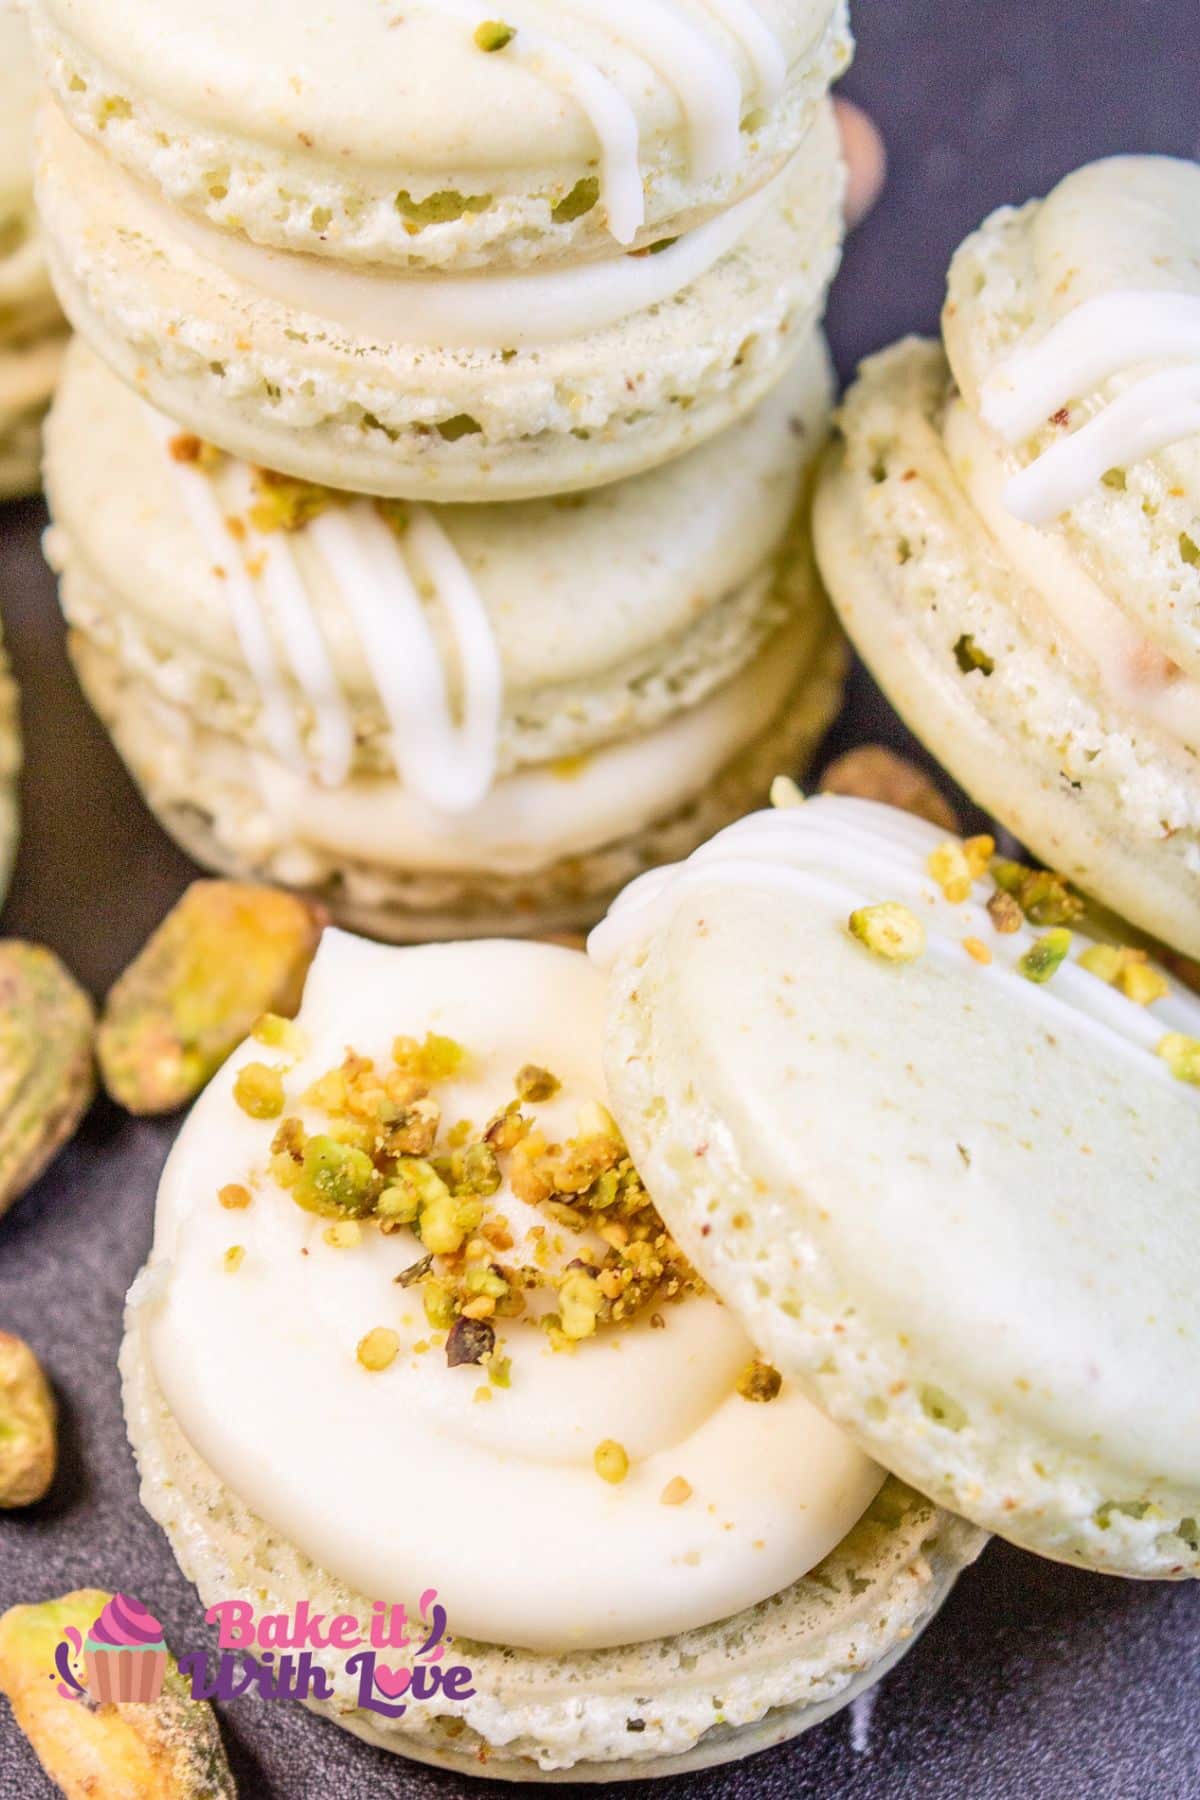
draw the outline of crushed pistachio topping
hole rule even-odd
[[[229,1210],[241,1210],[250,1206],[253,1199],[248,1188],[242,1184],[230,1183],[221,1187],[218,1193],[218,1199],[221,1206]]]
[[[494,53],[504,49],[516,36],[516,29],[504,22],[495,20],[481,22],[474,32],[474,41],[477,47],[486,53]]]
[[[870,951],[884,960],[904,963],[914,961],[924,950],[926,938],[924,927],[908,907],[898,902],[886,902],[857,909],[850,916],[848,923],[849,932]]]
[[[1030,868],[1016,861],[998,857],[991,860],[990,871],[998,889],[1012,898],[1030,924],[1053,926],[1070,925],[1077,921],[1084,911],[1084,901],[1070,886],[1063,876],[1050,871]]]
[[[1172,1074],[1176,1079],[1200,1086],[1200,1040],[1180,1033],[1169,1033],[1157,1044],[1157,1053],[1167,1064]]]
[[[969,956],[976,962],[985,967],[993,961],[993,953],[987,944],[975,936],[967,936],[963,941],[963,946]]]
[[[1012,935],[1020,930],[1024,922],[1024,915],[1018,902],[1013,896],[998,888],[990,897],[987,903],[987,910],[993,926],[997,932],[1006,935]]]
[[[757,1403],[766,1403],[775,1399],[781,1390],[783,1378],[776,1368],[756,1357],[744,1369],[737,1380],[736,1391],[745,1400]]]
[[[332,490],[314,483],[265,468],[254,468],[253,475],[256,497],[249,509],[249,520],[260,532],[271,533],[276,531],[297,532],[337,502]]]
[[[223,1258],[223,1266],[225,1271],[231,1273],[236,1272],[243,1263],[245,1255],[244,1245],[233,1245],[226,1249]]]
[[[265,1047],[283,1052],[298,1060],[307,1050],[307,1038],[302,1028],[293,1021],[274,1013],[264,1013],[255,1023],[250,1034],[255,1041]]]
[[[260,1120],[278,1117],[283,1111],[285,1096],[281,1070],[260,1062],[252,1062],[243,1066],[237,1075],[234,1084],[234,1098],[239,1107],[251,1117]]]
[[[376,1327],[370,1331],[359,1341],[356,1354],[358,1362],[370,1372],[379,1372],[390,1366],[397,1357],[401,1342],[396,1332],[386,1327]]]
[[[675,1476],[666,1484],[660,1495],[660,1503],[664,1505],[675,1506],[685,1503],[692,1495],[694,1490],[689,1482],[683,1476]]]
[[[991,836],[981,835],[962,841],[948,839],[931,853],[927,862],[928,872],[941,889],[946,900],[953,904],[960,904],[969,899],[973,886],[987,871],[995,852],[995,841]]]
[[[396,1036],[389,1065],[347,1050],[342,1062],[310,1083],[299,1102],[321,1116],[315,1130],[294,1114],[281,1118],[271,1141],[269,1173],[301,1208],[331,1222],[324,1238],[334,1248],[352,1247],[371,1226],[386,1235],[408,1228],[423,1250],[395,1279],[418,1296],[431,1330],[444,1333],[447,1365],[484,1365],[497,1388],[509,1385],[509,1358],[497,1356],[496,1324],[524,1313],[535,1290],[542,1292],[537,1321],[554,1349],[562,1350],[703,1286],[662,1223],[609,1111],[594,1101],[576,1111],[577,1135],[552,1142],[528,1108],[559,1094],[561,1083],[549,1069],[528,1062],[514,1076],[514,1094],[479,1131],[462,1119],[447,1127],[436,1088],[469,1066],[468,1050],[448,1037],[429,1032],[424,1038]],[[542,1214],[547,1222],[530,1228],[521,1257],[511,1257],[515,1236],[492,1201],[507,1182],[517,1199]],[[258,1107],[263,1076],[253,1076],[249,1098]]]
[[[604,1480],[613,1485],[618,1485],[626,1479],[630,1466],[630,1460],[624,1447],[615,1440],[607,1439],[599,1444],[594,1451],[593,1462],[596,1473]]]
[[[1041,985],[1050,980],[1068,956],[1072,941],[1072,932],[1060,927],[1046,933],[1032,945],[1018,961],[1017,968],[1020,974],[1033,983]]]
[[[1137,948],[1097,943],[1078,957],[1079,965],[1138,1004],[1145,1006],[1165,997],[1171,990],[1165,975],[1149,962],[1147,951]]]

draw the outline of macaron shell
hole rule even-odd
[[[599,144],[587,114],[559,72],[475,46],[469,7],[385,7],[363,0],[299,17],[283,0],[256,6],[250,15],[227,0],[163,7],[148,0],[124,10],[118,35],[104,6],[88,0],[49,0],[33,9],[46,82],[75,127],[176,205],[260,242],[338,259],[419,268],[523,267],[544,259],[611,254],[614,245],[604,204],[571,205],[577,182],[596,179]],[[722,24],[719,8],[689,4],[671,22],[742,88],[741,158],[712,177],[692,174],[686,119],[672,73],[638,51],[637,14],[526,3],[507,22],[542,32],[609,82],[638,139],[647,219],[633,246],[690,229],[765,181],[799,145],[828,86],[849,62],[851,42],[842,0],[754,0],[753,15],[775,40],[786,72],[780,97],[763,104],[745,40]],[[431,194],[450,202],[431,223],[419,208]]]
[[[1166,1031],[1200,1032],[1200,1003],[1179,993],[1145,1011],[1069,961],[1042,987],[1014,970],[1034,934],[998,935],[982,905],[991,882],[952,907],[924,869],[943,836],[935,827],[866,802],[824,797],[733,829],[618,962],[612,983],[606,1068],[614,1111],[665,1220],[765,1353],[880,1462],[950,1508],[1037,1552],[1103,1571],[1158,1578],[1200,1574],[1200,1444],[1189,1406],[1200,1368],[1192,1305],[1198,1269],[1190,1199],[1200,1140],[1200,1093],[1171,1074],[1154,1048]],[[852,910],[886,900],[909,905],[928,933],[924,953],[903,965],[869,953],[846,929]],[[994,959],[983,968],[963,945],[970,936]]]
[[[814,513],[814,533],[823,579],[849,635],[901,716],[971,796],[1044,860],[1155,937],[1192,956],[1200,955],[1200,882],[1195,871],[1200,828],[1200,786],[1193,752],[1154,721],[1151,691],[1114,683],[1095,660],[1100,638],[1069,636],[982,520],[947,453],[944,428],[954,389],[939,347],[909,339],[865,363],[842,409],[840,434],[823,467]],[[1066,573],[1050,577],[1061,594],[1081,578],[1071,546],[1049,532],[1033,561],[1048,573],[1066,558]],[[972,646],[992,667],[971,667]]]
[[[510,500],[589,487],[646,470],[703,442],[745,414],[783,374],[814,326],[840,251],[843,173],[831,111],[827,108],[743,239],[676,299],[581,337],[518,352],[430,349],[380,341],[266,295],[180,236],[170,214],[74,134],[52,107],[43,115],[38,190],[55,281],[71,320],[115,371],[183,425],[252,462],[355,491],[443,501]]]
[[[354,1683],[343,1676],[335,1701],[312,1708],[379,1747],[465,1773],[526,1781],[607,1780],[674,1772],[724,1762],[781,1741],[826,1717],[887,1671],[941,1604],[957,1576],[982,1550],[985,1535],[892,1481],[859,1524],[815,1573],[766,1603],[712,1627],[635,1647],[557,1657],[463,1642],[455,1647],[473,1672],[476,1695],[458,1709],[465,1723],[451,1736],[420,1706],[388,1726],[353,1709]],[[289,1611],[302,1596],[321,1612],[370,1611],[370,1600],[347,1590],[266,1527],[222,1485],[186,1442],[153,1382],[136,1316],[132,1314],[121,1356],[126,1423],[142,1479],[141,1497],[205,1604],[251,1593],[259,1611]],[[644,1716],[644,1730],[631,1729],[627,1720]]]

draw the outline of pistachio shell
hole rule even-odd
[[[27,1506],[42,1498],[52,1483],[57,1458],[56,1405],[51,1388],[32,1350],[21,1338],[0,1331],[0,1509]]]
[[[15,940],[0,941],[0,1214],[34,1182],[63,1143],[73,1134],[95,1092],[93,1057],[94,1015],[90,1000],[57,958],[43,947]]]
[[[102,1079],[111,1097],[134,1114],[173,1112],[195,1096],[265,1012],[291,1017],[299,1007],[304,981],[327,918],[322,909],[301,898],[267,887],[218,880],[193,882],[109,993],[101,1019],[98,1047]]]
[[[101,1590],[80,1590],[40,1604],[14,1606],[0,1617],[0,1689],[9,1699],[16,1722],[27,1737],[46,1772],[69,1800],[147,1800],[236,1800],[236,1791],[212,1710],[206,1702],[192,1700],[172,1658],[160,1698],[153,1703],[86,1705],[60,1694],[52,1674],[56,1649],[68,1625],[84,1636],[111,1595]]]
[[[954,809],[933,780],[924,770],[884,746],[864,745],[849,751],[828,767],[818,784],[821,792],[873,800],[899,808],[957,834],[960,828]]]

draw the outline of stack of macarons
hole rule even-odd
[[[37,0],[30,10],[48,97],[39,134],[38,193],[56,283],[87,348],[70,359],[49,449],[53,539],[80,677],[156,813],[202,862],[317,891],[344,921],[396,938],[585,923],[638,870],[681,853],[759,800],[779,767],[800,768],[839,702],[842,652],[810,569],[805,476],[824,434],[831,391],[819,317],[841,245],[844,177],[828,92],[851,48],[841,0],[690,0],[684,5],[515,0],[499,18],[472,0],[304,9],[148,0],[122,5]]]
[[[1200,956],[1200,165],[1168,158],[1130,155],[1099,162],[1070,174],[1048,198],[994,214],[960,249],[951,268],[941,344],[909,338],[868,361],[847,399],[816,503],[816,537],[822,571],[843,623],[897,709],[971,795],[1045,861],[1149,934],[1193,959]]]
[[[0,9],[0,500],[32,492],[39,484],[41,419],[52,394],[65,341],[65,326],[53,293],[38,232],[33,199],[32,134],[36,79],[26,25],[20,15]]]

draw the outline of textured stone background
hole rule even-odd
[[[1200,1794],[1200,1594],[1085,1577],[994,1544],[962,1581],[938,1622],[876,1694],[782,1750],[671,1787],[680,1800],[808,1800],[823,1796],[1099,1800]],[[958,242],[992,206],[1042,192],[1075,164],[1123,149],[1200,156],[1195,0],[858,0],[859,59],[847,87],[883,121],[892,150],[892,180],[883,208],[851,244],[834,298],[830,329],[842,368],[903,332],[935,327],[947,259]],[[134,1472],[123,1438],[114,1367],[122,1296],[149,1243],[154,1188],[171,1129],[133,1123],[102,1105],[41,1185],[0,1223],[0,1323],[29,1337],[63,1396],[64,1469],[50,1499],[26,1515],[0,1520],[0,1603],[92,1584],[132,1588],[161,1615],[177,1647],[203,1643],[198,1604],[136,1500]],[[0,508],[0,602],[25,698],[27,745],[22,853],[3,928],[51,942],[98,992],[122,966],[193,871],[148,817],[76,693],[63,654],[51,583],[38,560],[39,507]],[[436,1800],[468,1790],[482,1799],[500,1786],[442,1776],[371,1751],[296,1708],[242,1700],[226,1710],[223,1725],[244,1800]],[[0,1800],[40,1800],[52,1791],[6,1713],[0,1719]],[[866,736],[905,740],[861,671],[830,751]]]

